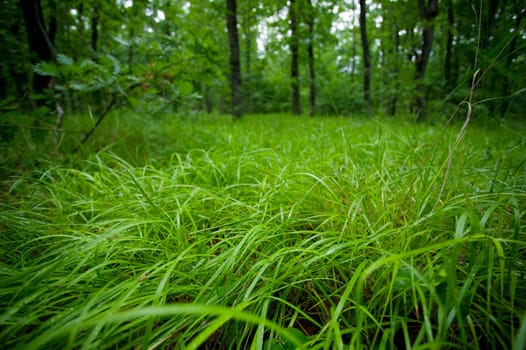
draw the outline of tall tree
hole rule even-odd
[[[97,52],[98,38],[99,34],[98,30],[99,20],[99,11],[96,6],[94,6],[92,15],[91,20],[91,49],[95,52]]]
[[[424,82],[425,73],[431,52],[434,38],[434,25],[433,20],[438,14],[438,0],[427,0],[427,4],[424,0],[418,0],[419,15],[423,23],[421,52],[417,56],[415,62],[415,85],[416,89],[415,94],[414,103],[416,107],[417,121],[423,121],[427,118],[426,103],[426,94]]]
[[[231,85],[232,107],[232,113],[236,118],[240,118],[243,114],[242,109],[242,101],[241,78],[240,57],[239,42],[237,26],[237,0],[226,0],[227,10],[226,14],[230,53],[230,77]]]
[[[252,0],[245,0],[242,4],[245,6],[241,8],[241,29],[244,46],[244,64],[243,86],[245,110],[252,110],[252,105],[251,87],[252,79],[252,55],[254,38],[256,37],[253,28],[256,21]]]
[[[29,48],[31,53],[30,60],[33,65],[40,61],[51,61],[54,56],[53,40],[56,29],[56,21],[51,29],[52,37],[46,28],[40,0],[20,0],[20,2],[26,26]],[[33,92],[38,94],[43,92],[49,85],[51,81],[51,77],[34,73],[33,80]]]
[[[290,0],[289,6],[289,15],[291,36],[290,39],[291,61],[291,68],[290,72],[291,76],[292,100],[292,110],[293,114],[297,115],[301,115],[300,95],[299,88],[299,70],[298,59],[299,39],[297,17],[297,0]]]
[[[314,8],[312,4],[312,0],[306,0],[307,4],[306,22],[308,29],[308,45],[307,50],[308,58],[309,74],[310,82],[309,91],[310,113],[311,116],[314,116],[316,112],[316,89],[315,68],[314,45],[314,27],[315,19]]]
[[[392,87],[389,99],[389,114],[392,116],[396,115],[397,111],[398,93],[399,85],[399,62],[400,42],[400,38],[398,22],[396,15],[392,15],[393,21],[392,27],[393,29],[393,42],[392,59],[393,63],[391,69],[391,73],[390,77],[393,82],[390,87]]]
[[[366,23],[366,14],[367,10],[365,0],[360,0],[359,3],[360,8],[359,21],[360,31],[361,35],[362,51],[364,68],[363,85],[364,101],[366,106],[367,114],[371,115],[372,111],[370,91],[371,69],[371,63],[369,45],[367,34]]]
[[[25,49],[24,43],[27,41],[24,30],[24,21],[17,2],[4,2],[2,9],[2,16],[0,16],[0,52],[2,52],[2,59],[0,59],[0,101],[8,97],[17,97],[22,96],[24,92],[24,88],[28,81],[27,69],[25,66],[26,59],[24,55]]]
[[[508,47],[508,53],[506,59],[506,67],[511,67],[515,58],[520,54],[517,51],[520,30],[522,21],[526,15],[526,8],[524,4],[520,5],[521,1],[517,0],[512,0],[511,6],[513,10],[513,14],[512,18],[514,19],[513,36],[509,42]],[[502,83],[502,91],[500,95],[507,99],[503,101],[501,107],[501,117],[505,117],[511,104],[512,99],[510,96],[511,89],[510,74],[506,71],[503,76]]]
[[[456,75],[457,71],[454,67],[454,64],[456,67],[456,62],[454,63],[452,59],[453,51],[454,33],[455,19],[453,5],[453,0],[447,0],[447,32],[445,53],[444,66],[445,90],[446,94],[450,92],[454,87],[456,83],[457,79]]]

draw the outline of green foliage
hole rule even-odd
[[[223,111],[230,102],[228,49],[224,1],[136,1],[132,2],[92,0],[59,2],[41,0],[48,31],[52,19],[56,19],[57,27],[54,45],[59,54],[54,62],[39,63],[32,71],[60,78],[56,89],[67,112],[83,112],[101,104],[101,95],[125,92],[138,111],[153,113],[207,109]],[[441,1],[435,24],[433,47],[421,93],[427,97],[433,113],[443,112],[442,101],[456,105],[466,98],[474,72],[480,68],[480,80],[476,85],[474,98],[485,105],[491,118],[513,116],[521,117],[525,101],[523,72],[525,68],[524,10],[517,0],[509,1],[496,0],[473,5],[465,1]],[[299,60],[303,110],[307,110],[310,79],[307,49],[310,36],[307,22],[313,19],[314,59],[318,110],[320,114],[357,114],[363,110],[361,49],[357,6],[353,2],[338,0],[315,2],[311,12],[305,0],[299,0]],[[288,23],[286,1],[238,1],[238,14],[244,110],[250,112],[280,112],[291,108],[290,61]],[[410,1],[381,1],[368,4],[367,28],[371,46],[372,70],[371,92],[374,110],[389,111],[394,100],[397,104],[397,110],[403,114],[411,110],[411,98],[415,93],[415,63],[421,48],[423,23],[419,18],[418,8]],[[23,18],[15,1],[4,3],[4,15],[0,22],[0,49],[4,54],[0,63],[0,96],[18,99],[28,94],[30,88],[31,54],[28,50]],[[143,79],[149,77],[135,94],[125,88]],[[55,102],[53,93],[37,98]]]
[[[99,57],[96,61],[91,59],[86,59],[76,62],[71,58],[63,54],[58,54],[56,63],[50,62],[41,62],[34,66],[33,70],[40,75],[49,76],[56,78],[57,82],[55,89],[60,92],[69,89],[78,92],[83,93],[103,90],[107,93],[118,89],[122,90],[122,87],[118,85],[118,81],[121,77],[121,63],[114,57],[110,55],[106,55]],[[127,79],[134,80],[139,80],[139,78],[130,75]]]
[[[293,350],[298,349],[297,343],[304,344],[308,344],[308,339],[301,330],[294,328],[289,328],[285,330],[297,340],[297,342],[294,342],[289,339],[284,337],[280,337],[279,339],[275,340],[269,340],[264,343],[263,349],[270,350]]]

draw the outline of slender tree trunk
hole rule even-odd
[[[363,86],[364,100],[367,114],[370,115],[372,114],[372,109],[370,91],[371,69],[371,64],[370,55],[369,44],[367,36],[366,23],[366,13],[367,9],[366,7],[365,0],[360,0],[359,3],[360,7],[359,22],[361,37],[363,60],[364,67]]]
[[[310,81],[309,95],[310,109],[310,115],[313,116],[316,114],[316,86],[315,67],[314,44],[314,30],[315,18],[314,9],[312,4],[312,0],[306,0],[307,2],[308,13],[307,16],[307,22],[309,37],[308,45],[307,49],[308,55],[309,75]]]
[[[417,121],[421,122],[426,120],[427,116],[426,103],[426,93],[424,83],[425,72],[429,59],[432,47],[434,36],[434,27],[433,20],[438,14],[438,0],[427,0],[427,4],[423,0],[419,0],[418,3],[420,16],[423,22],[421,54],[417,54],[415,63],[416,67],[415,76],[415,84],[416,90],[415,92],[414,103],[416,107]]]
[[[13,65],[9,65],[7,68],[8,75],[4,77],[3,83],[4,87],[4,94],[0,94],[0,99],[13,94],[9,91],[13,89],[9,86],[12,85],[14,89],[14,95],[18,97],[23,96],[24,92],[24,86],[27,86],[29,76],[28,76],[27,72],[20,71],[17,66]],[[22,18],[17,16],[17,20],[13,22],[9,29],[11,34],[19,41],[23,35],[22,28],[23,30],[23,22]]]
[[[291,58],[291,77],[292,99],[292,110],[293,114],[297,115],[301,115],[300,95],[299,88],[299,78],[298,55],[298,51],[299,43],[297,25],[297,0],[290,0],[290,6],[289,10],[290,24],[291,36],[290,40]]]
[[[99,14],[98,10],[95,6],[93,9],[93,13],[91,19],[91,47],[93,51],[93,52],[97,52],[98,40],[99,33],[98,35]]]
[[[445,92],[446,94],[450,92],[454,87],[456,83],[456,76],[455,69],[453,69],[452,56],[454,35],[454,31],[455,21],[453,7],[453,0],[447,0],[448,11],[447,16],[448,22],[446,43],[446,47],[444,64]]]
[[[212,111],[213,110],[212,105],[212,101],[211,97],[210,88],[205,82],[202,86],[202,87],[204,94],[204,105],[206,112],[210,114]]]
[[[356,65],[356,60],[355,58],[357,54],[356,34],[355,30],[353,28],[352,31],[352,41],[351,58],[350,71],[351,83],[355,84],[354,83],[355,79]]]
[[[389,113],[391,116],[395,116],[397,112],[398,93],[399,83],[398,79],[399,65],[400,38],[399,31],[398,22],[396,18],[394,18],[393,28],[394,34],[393,65],[391,71],[391,77],[394,82],[394,85],[392,85],[393,90],[391,94],[389,105]]]
[[[515,21],[514,34],[509,44],[507,57],[506,62],[506,67],[511,67],[513,64],[513,60],[518,53],[516,52],[517,42],[518,38],[520,34],[520,29],[522,20],[526,15],[526,8],[519,5],[520,0],[514,0],[513,4],[515,15]],[[501,93],[504,99],[501,105],[501,109],[500,113],[501,117],[505,117],[506,113],[507,113],[511,103],[511,97],[509,96],[511,91],[510,84],[510,80],[507,72],[504,72],[502,82],[502,91]]]
[[[85,45],[84,40],[85,33],[84,24],[84,4],[81,0],[77,5],[76,9],[77,11],[76,22],[75,24],[77,28],[78,32],[78,37],[79,39],[75,46],[72,48],[73,59],[77,60],[78,58],[83,56],[83,49]]]
[[[167,17],[163,22],[162,30],[164,34],[168,37],[171,37],[172,32],[172,28],[171,23],[172,23],[171,18]],[[172,2],[171,0],[166,0],[164,3],[163,10],[165,14],[167,14],[171,12]]]
[[[136,35],[136,31],[137,19],[140,15],[143,8],[142,9],[143,4],[139,1],[133,1],[130,9],[127,15],[128,19],[127,27],[128,25],[128,35],[129,35],[128,39],[129,43],[128,48],[128,62],[127,60],[128,68],[128,73],[132,74],[134,70],[135,53],[135,49],[137,45],[134,41]],[[104,33],[104,29],[102,32]]]
[[[248,32],[245,41],[246,46],[245,59],[246,65],[245,72],[245,77],[243,86],[245,93],[245,104],[249,111],[252,111],[252,106],[251,81],[251,59],[252,41],[250,36],[250,32]]]
[[[351,35],[352,47],[351,52],[350,73],[350,79],[352,84],[354,84],[355,74],[356,68],[355,59],[357,50],[356,39],[356,33],[354,29],[354,28],[351,31]],[[352,8],[355,8],[355,1],[351,0],[351,4]],[[353,27],[354,27],[354,23],[353,22]]]
[[[247,10],[243,18],[242,26],[245,45],[245,75],[243,84],[245,105],[249,110],[252,110],[251,83],[251,71],[252,36],[252,2],[249,0],[245,0],[246,2]]]
[[[135,30],[134,32],[133,26],[130,26],[129,31],[129,37],[128,56],[127,62],[128,66],[128,73],[133,73],[134,50],[134,48],[133,39],[135,35]]]
[[[47,31],[49,40],[51,44],[52,48],[53,48],[58,27],[58,23],[56,14],[57,10],[56,2],[54,1],[49,1],[48,5],[50,10],[49,23],[48,29]]]
[[[230,54],[230,70],[232,102],[232,112],[235,118],[241,118],[242,114],[242,99],[241,80],[240,57],[239,42],[237,26],[237,4],[236,0],[226,0],[227,8],[226,18],[227,20],[227,27],[229,40]]]
[[[480,43],[479,45],[481,50],[485,50],[489,49],[492,35],[494,34],[494,25],[495,21],[498,17],[496,16],[500,15],[499,10],[500,0],[489,0],[489,3],[487,3],[488,8],[487,12],[487,16],[484,16],[484,26],[485,27],[481,28]],[[486,3],[483,5],[486,6]]]
[[[41,61],[51,61],[54,56],[54,52],[53,43],[47,32],[42,11],[40,0],[20,0],[20,2],[24,17],[28,39],[29,48],[31,53],[31,63],[35,64]],[[43,92],[49,85],[52,77],[39,75],[38,73],[34,73],[33,78],[33,92],[39,94]]]

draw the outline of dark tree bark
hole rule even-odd
[[[24,95],[25,86],[27,86],[29,77],[25,69],[23,69],[23,63],[19,59],[23,57],[23,55],[20,49],[10,51],[12,56],[8,54],[5,55],[11,62],[18,61],[18,64],[6,64],[7,75],[2,74],[2,80],[1,84],[3,91],[0,95],[0,99],[12,96],[20,97]],[[16,13],[16,14],[13,13],[15,19],[9,28],[11,35],[19,40],[23,40],[24,33],[23,32],[23,21],[22,14],[17,11]],[[14,5],[16,8],[18,11],[18,6]]]
[[[371,69],[371,64],[370,55],[369,44],[367,36],[366,23],[366,13],[367,9],[366,7],[365,0],[360,0],[359,3],[360,7],[359,22],[361,36],[362,50],[364,68],[363,85],[364,101],[366,106],[367,114],[370,115],[372,114],[372,109],[370,91]]]
[[[298,54],[299,40],[298,36],[297,23],[297,0],[290,0],[290,6],[289,10],[290,24],[291,36],[290,40],[291,58],[291,77],[292,99],[292,110],[293,114],[297,115],[301,115],[300,95],[299,88],[299,77]]]
[[[391,71],[391,78],[395,81],[393,88],[394,90],[391,95],[389,103],[389,113],[391,116],[395,116],[397,112],[398,92],[399,83],[398,81],[399,63],[398,63],[400,48],[400,39],[398,22],[396,18],[394,18],[393,28],[394,34],[394,45],[393,49],[394,57],[394,62]]]
[[[52,47],[54,46],[55,38],[57,31],[58,27],[58,23],[56,13],[57,9],[55,1],[50,1],[49,4],[50,12],[49,21],[49,25],[47,33]]]
[[[315,67],[314,44],[314,26],[315,22],[314,9],[311,0],[306,0],[308,12],[307,17],[307,23],[309,39],[308,44],[307,50],[308,56],[309,76],[310,80],[309,93],[310,111],[310,115],[314,116],[316,112],[316,86]]]
[[[448,0],[447,3],[448,8],[447,16],[448,22],[446,43],[446,47],[444,63],[444,72],[445,84],[444,89],[446,94],[453,90],[455,86],[457,81],[458,67],[457,68],[458,62],[453,62],[453,47],[454,35],[455,19],[453,5],[453,0]]]
[[[355,79],[356,65],[356,61],[355,57],[357,56],[356,32],[353,28],[351,35],[352,35],[352,43],[351,56],[350,71],[351,83],[353,83],[354,85]]]
[[[237,0],[226,0],[227,10],[226,14],[230,53],[230,76],[231,84],[232,106],[232,112],[235,118],[240,118],[242,115],[242,101],[241,78],[240,57],[239,42],[237,26]]]
[[[207,84],[203,84],[203,87],[202,87],[204,94],[204,105],[206,112],[210,114],[211,113],[213,109],[210,88]]]
[[[144,4],[142,4],[138,1],[133,1],[130,9],[130,13],[128,14],[129,18],[128,29],[129,40],[128,53],[128,62],[127,60],[128,68],[128,73],[132,74],[134,69],[135,51],[136,44],[133,41],[136,35],[134,19],[138,18],[140,16],[140,12]]]
[[[251,82],[252,54],[253,41],[252,34],[253,19],[252,10],[252,2],[249,0],[245,0],[246,2],[247,9],[244,14],[242,20],[242,29],[245,46],[244,56],[245,60],[245,74],[243,83],[244,95],[244,102],[248,110],[252,110]]]
[[[415,64],[416,68],[415,75],[415,85],[416,89],[415,93],[414,102],[416,108],[417,118],[417,122],[425,121],[427,117],[426,104],[426,96],[425,87],[423,82],[433,43],[434,37],[434,25],[433,20],[438,14],[438,0],[427,0],[427,4],[424,0],[419,0],[418,2],[420,18],[422,19],[423,23],[421,53],[417,54]]]
[[[46,29],[40,0],[20,0],[20,4],[22,9],[26,27],[29,47],[31,55],[30,59],[32,64],[36,64],[40,61],[51,61],[54,56],[54,52],[53,43]],[[49,85],[51,81],[51,77],[39,75],[38,73],[34,73],[33,80],[33,92],[39,94],[43,92]]]
[[[132,41],[135,36],[135,32],[133,26],[130,26],[129,31],[129,41],[130,43],[128,47],[128,56],[127,60],[128,68],[128,73],[132,73],[133,72],[134,52],[134,46],[133,41]]]
[[[488,7],[488,11],[485,17],[484,22],[484,26],[481,30],[480,35],[480,43],[479,45],[481,50],[487,50],[490,46],[490,42],[494,31],[494,27],[495,21],[499,15],[500,0],[489,0]]]
[[[508,46],[508,53],[506,61],[506,67],[512,67],[514,58],[519,54],[516,51],[518,38],[519,38],[522,19],[526,16],[526,7],[520,5],[521,1],[519,0],[514,0],[512,4],[514,11],[515,24],[514,29],[514,34]],[[510,85],[511,85],[509,77],[505,71],[502,81],[502,90],[501,95],[505,98],[501,105],[501,109],[500,113],[501,117],[505,117],[507,113],[511,103],[511,99],[510,95],[511,89]]]
[[[93,52],[97,52],[98,47],[98,40],[99,32],[98,34],[99,14],[98,9],[94,6],[91,21],[91,47],[93,51]]]
[[[83,51],[81,50],[85,47],[84,40],[85,33],[84,24],[84,4],[81,0],[77,5],[77,9],[76,24],[78,32],[79,42],[72,49],[73,58],[76,60],[81,56],[83,55]]]
[[[171,31],[172,33],[171,21],[168,19],[164,21],[163,30],[166,36],[170,37],[172,35]],[[165,13],[169,13],[172,6],[172,2],[171,0],[167,0],[164,4],[164,11]]]

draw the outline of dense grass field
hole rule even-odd
[[[523,349],[526,343],[526,128],[518,124],[471,125],[460,135],[461,123],[447,125],[418,125],[402,119],[297,118],[285,115],[251,116],[236,122],[221,116],[154,118],[123,114],[109,117],[78,155],[67,155],[78,135],[70,133],[57,148],[36,159],[37,148],[22,154],[19,150],[30,145],[28,133],[19,135],[9,144],[3,145],[0,214],[0,347],[4,349],[293,349],[300,346],[306,349],[447,349]]]

